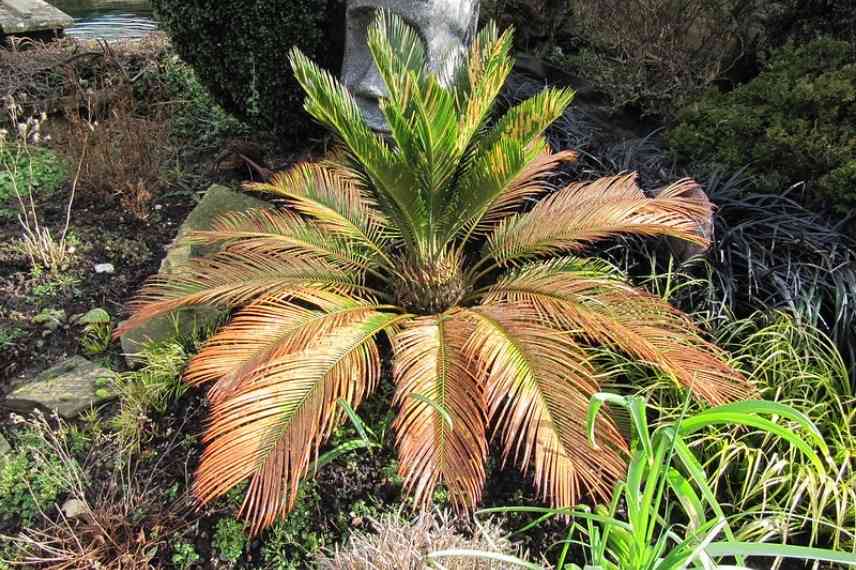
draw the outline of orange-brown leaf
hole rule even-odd
[[[503,306],[482,306],[468,310],[466,314],[476,325],[467,350],[477,355],[481,363],[480,376],[483,380],[490,418],[501,432],[504,458],[513,458],[523,471],[533,470],[537,489],[556,507],[572,506],[584,495],[593,495],[602,499],[608,498],[612,484],[624,474],[626,444],[611,420],[604,416],[598,419],[598,449],[590,447],[587,439],[585,421],[589,398],[600,389],[597,377],[584,352],[574,341],[573,336],[553,327],[531,308],[507,305]]]
[[[216,382],[209,392],[209,400],[217,402],[242,386],[244,380],[254,377],[255,370],[269,361],[306,350],[319,339],[336,330],[359,321],[382,307],[377,305],[363,304],[357,301],[318,291],[316,298],[324,310],[313,310],[287,300],[267,300],[255,303],[243,309],[214,336],[207,341],[199,352],[191,361],[184,375],[185,381],[194,384]],[[300,301],[307,302],[312,298],[306,295]]]
[[[474,371],[463,349],[471,326],[465,322],[445,315],[416,318],[393,337],[394,375],[397,388],[395,399],[401,410],[394,425],[397,431],[401,474],[408,490],[414,497],[417,504],[424,506],[430,504],[436,485],[441,482],[447,487],[451,501],[458,507],[473,508],[480,499],[485,477],[484,465],[487,451],[482,390],[474,376]]]
[[[403,318],[395,314],[373,313],[320,339],[305,351],[281,357],[255,369],[252,378],[227,397],[212,405],[210,426],[203,439],[206,446],[197,474],[193,494],[204,504],[220,496],[249,477],[250,486],[241,511],[254,534],[288,512],[293,506],[299,485],[320,445],[326,440],[340,415],[336,403],[340,398],[355,408],[376,384],[380,374],[380,358],[373,336]]]
[[[130,305],[134,311],[130,318],[118,327],[113,336],[118,337],[153,318],[179,309],[196,305],[209,305],[227,308],[245,305],[265,296],[299,296],[302,290],[318,290],[345,293],[356,291],[369,291],[359,283],[360,276],[340,269],[318,260],[283,260],[276,257],[247,252],[240,254],[223,252],[213,257],[193,260],[180,272],[151,278]]]
[[[709,206],[692,199],[676,196],[674,192],[666,192],[655,198],[647,198],[638,187],[635,173],[598,179],[589,183],[574,183],[538,203],[531,211],[504,219],[490,237],[485,253],[503,265],[512,264],[530,257],[565,252],[577,252],[583,250],[588,243],[620,234],[633,234],[645,236],[668,236],[706,245],[704,237],[699,234],[699,220],[709,212]]]
[[[483,302],[509,304],[515,307],[532,307],[542,318],[550,321],[595,345],[604,345],[633,356],[674,376],[677,381],[713,405],[756,395],[755,391],[742,375],[728,364],[726,356],[719,348],[705,340],[690,318],[660,299],[615,279],[593,276],[567,270],[560,264],[548,262],[529,266],[501,280],[484,295]]]

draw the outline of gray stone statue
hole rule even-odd
[[[377,10],[384,9],[397,14],[417,30],[427,49],[429,68],[443,78],[448,79],[451,75],[452,67],[466,51],[477,27],[479,0],[348,0],[347,5],[346,37],[345,52],[341,77],[344,83],[355,97],[371,128],[380,131],[386,131],[385,121],[378,108],[378,99],[385,95],[385,86],[374,64],[367,46],[367,29],[375,19]]]

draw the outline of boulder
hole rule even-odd
[[[30,412],[37,408],[55,411],[65,419],[72,419],[92,406],[100,404],[115,397],[115,393],[110,388],[110,379],[114,376],[113,372],[87,360],[80,356],[74,356],[45,371],[12,391],[3,403],[5,407],[24,413]]]
[[[12,450],[11,446],[1,433],[0,436],[0,462],[2,462],[6,454]]]
[[[180,228],[177,237],[168,248],[167,253],[161,264],[159,274],[166,275],[176,272],[194,258],[210,255],[218,251],[220,246],[205,246],[185,244],[182,240],[190,231],[209,229],[216,218],[230,212],[239,212],[260,208],[270,207],[270,203],[220,185],[212,185],[198,205],[194,208]],[[125,334],[121,340],[122,349],[130,366],[140,365],[140,359],[135,356],[145,344],[167,340],[186,333],[190,333],[196,328],[212,324],[220,318],[222,312],[216,308],[200,306],[186,309],[153,319],[144,325]]]

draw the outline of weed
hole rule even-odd
[[[68,248],[67,240],[71,219],[71,211],[83,162],[83,155],[77,163],[77,169],[72,182],[66,210],[65,222],[57,240],[40,221],[35,198],[37,186],[39,179],[36,175],[36,168],[40,163],[32,159],[37,145],[42,141],[41,126],[46,117],[21,119],[22,108],[10,97],[5,101],[10,123],[16,128],[16,134],[10,138],[5,130],[0,135],[0,164],[10,175],[5,178],[16,199],[18,208],[18,219],[22,232],[21,245],[28,257],[33,268],[40,266],[53,275],[57,275],[67,266]]]
[[[14,451],[10,452],[0,464],[0,519],[7,521],[20,521],[26,524],[31,522],[37,514],[42,512],[58,500],[69,488],[67,468],[58,455],[51,450],[45,438],[46,430],[52,429],[42,421],[30,422],[26,427],[15,434],[14,440]]]
[[[192,544],[184,542],[180,542],[172,547],[173,553],[171,559],[172,563],[180,570],[186,570],[201,559]]]
[[[2,326],[0,329],[0,348],[11,348],[15,346],[17,340],[26,334],[21,328],[14,326]]]
[[[143,368],[117,375],[113,382],[113,388],[119,396],[120,410],[111,422],[127,450],[138,450],[142,442],[150,413],[163,414],[170,404],[181,397],[188,387],[182,382],[180,375],[188,357],[185,347],[176,340],[146,345],[137,356],[144,362]]]
[[[35,148],[27,155],[10,145],[0,144],[0,220],[14,219],[17,215],[17,207],[13,205],[16,197],[15,188],[32,188],[34,193],[41,199],[52,195],[61,187],[67,176],[67,168],[64,161],[52,150],[45,148]]]
[[[74,292],[80,283],[80,279],[72,275],[66,274],[61,274],[53,276],[47,276],[47,279],[32,286],[30,290],[30,297],[37,301],[43,301],[55,298],[61,294],[70,291]],[[33,273],[38,276],[42,273],[37,271]]]
[[[43,455],[49,454],[60,468],[67,493],[77,504],[82,515],[72,518],[42,510],[39,525],[28,525],[14,536],[0,536],[5,543],[17,547],[19,552],[15,562],[26,567],[74,570],[122,570],[152,568],[153,557],[166,548],[169,538],[194,522],[183,496],[179,501],[166,501],[153,483],[152,477],[162,470],[159,459],[145,477],[139,473],[135,461],[118,461],[106,482],[85,477],[103,460],[104,448],[113,445],[109,434],[95,436],[86,456],[78,459],[73,448],[81,441],[62,421],[54,419],[60,426],[53,431],[44,420],[35,421],[36,435]],[[174,440],[161,457],[174,457],[175,445]]]
[[[67,315],[63,309],[57,309],[45,308],[32,318],[32,323],[40,326],[44,329],[43,334],[46,334],[54,331],[64,325],[67,319]]]
[[[295,510],[286,518],[279,520],[265,536],[262,551],[263,558],[267,567],[273,570],[295,570],[306,566],[308,562],[320,549],[324,544],[324,536],[318,532],[312,518],[312,511],[314,507],[320,500],[318,489],[314,482],[305,482],[300,488]],[[339,513],[346,516],[346,513]]]
[[[89,311],[78,320],[79,323],[84,325],[83,334],[80,340],[81,346],[87,354],[99,354],[105,351],[110,345],[112,338],[112,325],[110,313],[100,308],[96,308]]]
[[[221,559],[230,562],[236,562],[242,555],[247,543],[247,537],[245,533],[243,524],[233,518],[222,518],[217,522],[213,541],[214,547]]]

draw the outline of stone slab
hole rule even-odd
[[[43,0],[0,0],[0,32],[7,34],[25,34],[33,32],[39,32],[57,30],[61,30],[73,24],[73,18]]]
[[[55,411],[65,419],[72,419],[92,406],[100,404],[114,398],[115,394],[110,391],[109,381],[115,373],[80,356],[74,356],[43,372],[31,380],[12,391],[3,403],[5,407],[24,413],[30,412],[38,408]]]
[[[179,270],[194,258],[210,255],[219,250],[220,246],[204,246],[182,243],[182,238],[192,231],[210,229],[212,223],[217,217],[230,212],[241,212],[253,209],[270,207],[270,203],[220,185],[212,185],[183,223],[174,242],[168,249],[167,253],[160,266],[160,275],[167,275]],[[148,343],[167,340],[183,333],[190,333],[196,327],[205,326],[217,321],[222,316],[222,311],[211,307],[200,306],[186,309],[153,319],[144,325],[125,334],[120,341],[127,361],[133,367],[142,364],[136,355]]]

